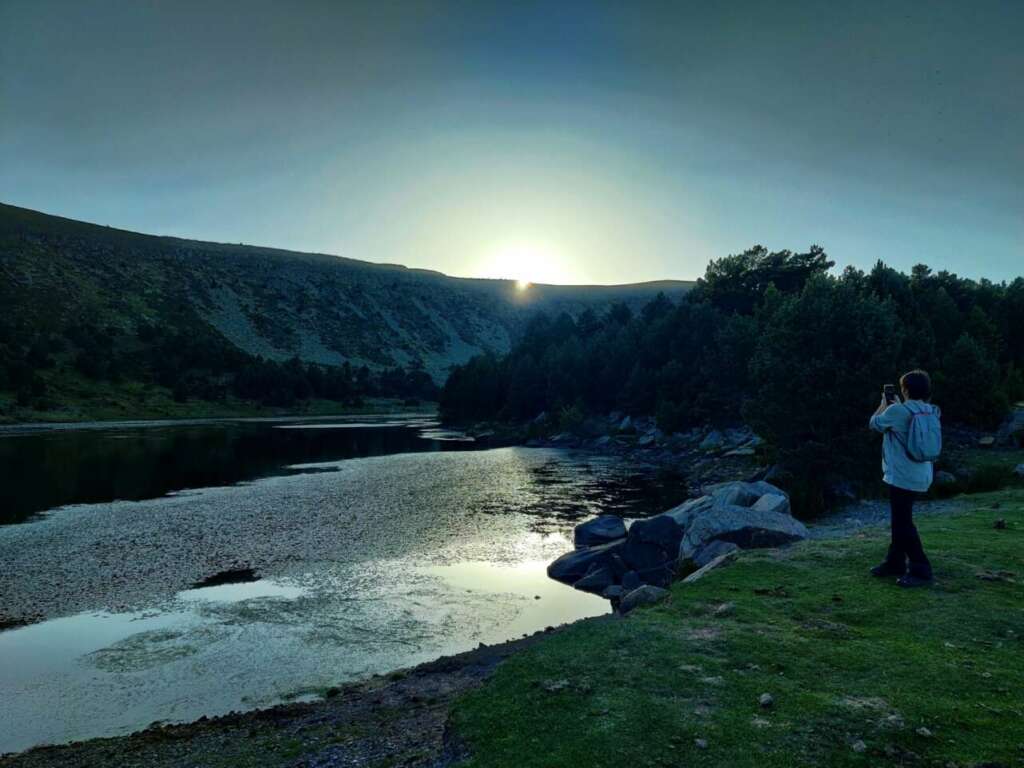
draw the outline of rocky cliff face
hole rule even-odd
[[[618,300],[637,307],[661,292],[675,298],[692,284],[674,281],[618,286],[533,286],[523,293],[510,281],[453,278],[434,272],[358,261],[333,256],[151,236],[84,223],[0,204],[0,301],[17,331],[59,333],[81,320],[134,334],[142,324],[171,325],[220,336],[246,352],[281,361],[296,355],[306,361],[338,366],[346,361],[375,368],[421,363],[438,382],[445,378],[449,367],[484,351],[504,352],[529,316],[537,311],[579,313],[590,306],[599,312]]]

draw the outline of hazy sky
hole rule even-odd
[[[823,245],[839,263],[866,267],[879,258],[904,269],[920,261],[968,275],[1005,279],[1024,272],[1024,1],[647,3],[335,2],[0,0],[0,201],[138,231],[326,252],[466,274],[564,282],[614,282],[697,277],[710,259],[760,243],[774,249]]]

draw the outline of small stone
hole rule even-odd
[[[732,615],[735,611],[735,605],[730,602],[717,605],[713,611],[713,615],[716,617],[722,617]]]
[[[927,727],[922,726],[916,729],[916,733],[920,736],[924,738],[931,738],[933,734]]]
[[[766,692],[762,694],[759,698],[759,705],[763,708],[768,708],[772,707],[774,703],[774,699],[771,694]]]
[[[863,740],[857,740],[853,742],[852,747],[853,751],[857,753],[863,753],[867,751],[867,746]]]
[[[699,749],[707,749],[709,743],[705,739],[699,738],[694,741],[696,747]]]
[[[649,585],[645,585],[629,592],[623,597],[619,607],[620,613],[624,614],[628,613],[635,608],[642,605],[653,605],[667,598],[670,594],[668,590]]]
[[[569,681],[565,679],[559,679],[557,680],[550,680],[544,681],[541,685],[542,689],[549,693],[554,693],[562,691],[569,687]]]
[[[997,530],[1007,530],[1007,525],[1006,520],[1002,518],[996,520],[993,524],[993,528]]]

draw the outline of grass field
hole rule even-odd
[[[963,513],[926,519],[919,525],[936,569],[937,583],[931,588],[906,591],[866,573],[884,552],[885,534],[877,529],[851,538],[805,543],[782,551],[745,552],[737,562],[692,585],[676,584],[668,602],[624,618],[580,624],[508,660],[485,686],[457,704],[452,718],[473,766],[715,766],[1024,765],[1024,490],[1013,489],[965,497]],[[765,692],[773,698],[769,707],[758,701]],[[1005,530],[993,527],[997,518],[1007,521]]]

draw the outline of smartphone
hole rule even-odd
[[[891,384],[886,384],[883,389],[886,402],[891,404],[897,402],[898,399],[895,385]]]

